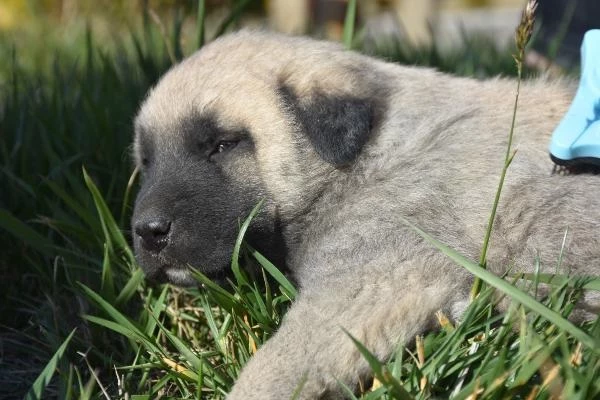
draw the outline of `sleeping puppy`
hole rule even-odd
[[[336,44],[280,35],[245,31],[218,39],[170,70],[150,92],[135,121],[135,160],[143,176],[132,222],[136,255],[149,278],[181,285],[195,285],[189,265],[218,280],[228,270],[239,221],[263,198],[264,206],[245,238],[284,269],[299,286],[299,294],[278,332],[263,346],[244,369],[229,399],[287,399],[305,378],[300,398],[342,398],[337,379],[353,388],[370,370],[343,328],[383,360],[390,356],[399,344],[432,327],[438,309],[457,319],[467,303],[473,277],[447,259],[404,223],[405,218],[466,256],[477,260],[501,169],[512,115],[516,82],[508,79],[478,80],[454,77],[428,69],[391,64],[348,51]],[[549,136],[570,103],[574,88],[561,82],[529,81],[523,85],[515,135],[517,151],[505,184],[488,258],[488,268],[495,272],[532,270],[537,255],[543,268],[554,272],[566,230],[569,228],[561,266],[572,273],[598,275],[600,266],[600,176],[552,176],[552,163],[546,151]]]

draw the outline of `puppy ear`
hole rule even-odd
[[[342,95],[325,94],[317,89],[305,99],[298,96],[290,86],[280,85],[279,92],[284,106],[292,115],[299,127],[308,138],[316,151],[322,159],[338,167],[348,165],[354,161],[369,138],[374,126],[376,117],[376,106],[372,100],[365,98]]]

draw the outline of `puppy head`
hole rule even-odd
[[[252,223],[246,238],[274,261],[282,263],[286,253],[281,232],[289,222],[306,213],[314,200],[335,178],[356,161],[383,114],[383,95],[378,86],[373,62],[332,44],[282,36],[242,32],[214,42],[169,71],[149,94],[136,119],[134,149],[136,164],[142,172],[142,185],[136,201],[132,225],[136,256],[150,278],[182,285],[194,284],[188,265],[195,267],[211,277],[218,278],[227,271],[240,222],[261,199],[266,200],[262,212]]]

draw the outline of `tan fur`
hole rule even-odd
[[[137,118],[138,135],[142,126],[161,132],[162,153],[179,140],[175,123],[191,113],[213,113],[221,126],[232,129],[247,128],[256,144],[255,161],[231,161],[225,171],[237,185],[263,184],[269,214],[281,217],[288,251],[287,263],[300,294],[277,334],[257,353],[244,370],[228,399],[288,399],[304,376],[307,380],[299,398],[341,398],[336,378],[353,387],[368,373],[368,366],[341,328],[346,329],[382,359],[389,357],[399,344],[412,341],[414,336],[433,326],[435,311],[444,310],[449,314],[463,308],[473,279],[402,223],[405,217],[446,244],[477,260],[501,169],[517,83],[509,79],[478,80],[448,76],[428,69],[400,66],[346,51],[334,44],[262,33],[242,32],[217,40],[172,69],[150,93]],[[510,266],[515,271],[531,271],[538,254],[544,270],[555,271],[565,229],[569,228],[562,269],[577,273],[599,274],[600,244],[597,228],[600,215],[600,179],[596,176],[553,176],[547,149],[550,134],[572,100],[573,85],[539,80],[523,84],[514,144],[518,151],[507,177],[489,257],[490,268],[500,274]],[[336,96],[378,97],[384,111],[359,156],[351,165],[336,166],[322,160],[301,133],[297,122],[283,106],[278,90],[282,84],[292,87],[301,102],[310,102],[315,93]]]

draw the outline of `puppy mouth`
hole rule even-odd
[[[195,275],[195,271],[199,272],[212,281],[220,285],[226,281],[227,272],[226,268],[212,269],[198,268],[188,263],[183,263],[171,260],[163,255],[159,254],[152,257],[157,268],[153,270],[151,274],[148,274],[148,278],[158,283],[168,283],[184,287],[188,287],[199,286],[201,283]]]
[[[175,284],[179,286],[189,286],[198,285],[197,281],[194,277],[190,269],[185,267],[169,266],[162,266],[160,271],[166,280],[170,283]]]
[[[145,268],[146,275],[149,280],[159,284],[168,283],[184,287],[198,286],[198,282],[194,277],[192,271],[187,267],[169,264],[161,263],[158,268],[150,270]]]
[[[187,265],[186,266],[178,265],[162,265],[159,272],[166,277],[167,281],[172,283],[183,282],[192,282],[193,285],[200,285],[199,281],[195,276],[194,272],[198,272],[205,276],[212,281],[219,283],[224,280],[227,274],[225,270],[211,271],[207,271]],[[184,286],[191,286],[189,285],[181,285]]]
[[[169,283],[181,287],[198,287],[204,285],[194,273],[192,267],[186,266],[163,265],[153,276],[149,277],[152,280],[158,283]],[[226,271],[214,271],[206,272],[201,270],[197,270],[209,279],[209,280],[222,287],[228,286],[227,274]]]

